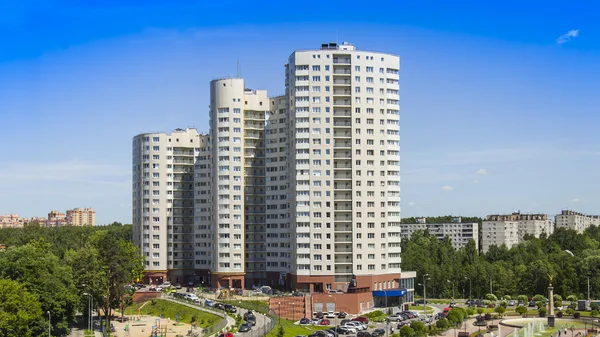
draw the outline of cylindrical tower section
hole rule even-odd
[[[211,281],[211,287],[242,288],[244,284],[245,264],[244,247],[245,243],[244,212],[245,207],[243,194],[244,188],[244,156],[245,148],[243,140],[244,110],[245,103],[244,94],[244,82],[242,78],[214,79],[210,85],[210,118],[212,145],[212,184],[214,192],[211,196],[214,207],[213,226],[215,247],[212,258],[213,262]]]

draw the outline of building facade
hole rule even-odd
[[[555,220],[556,228],[562,228],[571,229],[576,231],[580,234],[584,232],[588,228],[592,226],[600,226],[600,215],[585,215],[581,213],[569,210],[562,210],[561,214],[555,215]]]
[[[164,133],[149,133],[139,135],[133,138],[132,185],[132,203],[133,243],[139,246],[146,259],[146,280],[152,283],[161,283],[167,281],[167,272],[171,272],[175,279],[186,270],[194,271],[195,242],[194,213],[195,208],[194,189],[194,170],[201,137],[195,129],[178,129],[170,134]]]
[[[294,52],[286,65],[286,94],[269,98],[266,91],[247,89],[242,78],[217,79],[210,83],[210,135],[200,135],[194,130],[180,130],[172,134],[141,134],[133,139],[133,213],[134,237],[147,258],[147,277],[157,282],[167,280],[179,283],[191,281],[217,287],[249,288],[257,284],[275,286],[315,293],[326,293],[330,290],[359,294],[361,310],[372,307],[376,299],[372,292],[397,289],[403,284],[413,284],[414,273],[400,273],[400,243],[399,64],[398,56],[382,53],[359,51],[349,44],[325,44],[320,49]],[[181,201],[192,207],[180,210],[185,217],[176,223],[170,195],[185,193],[188,189],[178,190],[173,179],[176,171],[173,140],[177,133],[183,141],[187,168],[192,170],[193,196]],[[182,245],[190,251],[176,252],[176,244]],[[180,243],[175,242],[176,233],[181,234]],[[412,289],[406,289],[412,299]],[[407,295],[398,291],[398,297]]]
[[[477,251],[479,248],[479,232],[478,223],[463,223],[461,217],[453,217],[451,223],[427,223],[426,218],[422,217],[417,219],[417,223],[413,224],[401,224],[401,234],[403,238],[410,238],[412,234],[418,231],[428,231],[430,235],[435,236],[438,240],[442,240],[446,237],[449,237],[455,249],[465,247],[470,240],[474,240]]]
[[[90,208],[80,209],[82,208],[74,208],[66,211],[66,222],[71,225],[76,226],[96,226],[96,215],[94,210]]]
[[[505,245],[510,248],[523,240],[524,236],[528,234],[539,238],[542,233],[549,235],[554,232],[554,222],[548,218],[547,214],[522,214],[518,212],[506,215],[488,215],[482,225],[482,251],[487,252],[490,246],[494,245],[498,246]]]

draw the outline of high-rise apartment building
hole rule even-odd
[[[66,223],[75,226],[96,226],[96,221],[95,217],[96,215],[94,210],[90,208],[80,209],[82,208],[74,208],[66,211]]]
[[[286,94],[288,98],[290,119],[289,150],[291,199],[293,214],[291,224],[294,250],[290,268],[293,288],[320,292],[329,289],[346,289],[350,283],[357,287],[367,287],[376,290],[396,286],[400,278],[400,223],[399,106],[399,57],[394,55],[356,50],[354,46],[347,44],[325,44],[318,50],[297,51],[292,54],[286,67]]]
[[[561,213],[555,216],[555,220],[556,228],[565,228],[574,230],[581,234],[588,228],[591,226],[600,226],[600,215],[585,215],[582,213],[577,212],[568,210],[563,210]]]
[[[554,222],[548,218],[547,214],[522,214],[518,212],[506,215],[488,215],[482,224],[482,251],[486,253],[493,244],[497,246],[506,245],[507,249],[521,242],[526,234],[539,238],[542,233],[549,235],[554,232]]]
[[[132,202],[133,242],[140,247],[146,259],[146,277],[153,283],[160,283],[167,280],[167,271],[173,279],[184,275],[186,270],[194,271],[195,239],[194,212],[195,208],[194,191],[194,166],[200,150],[200,142],[202,138],[195,129],[178,129],[171,133],[149,133],[136,136],[133,140],[133,161]]]
[[[327,44],[316,50],[293,52],[286,67],[286,95],[269,98],[266,91],[247,89],[242,78],[217,79],[210,83],[210,135],[200,135],[194,130],[180,130],[172,134],[142,134],[134,138],[133,162],[134,174],[134,236],[147,258],[146,267],[150,277],[181,283],[191,281],[216,287],[250,287],[258,284],[273,285],[315,293],[337,290],[358,294],[361,309],[372,306],[376,295],[369,291],[386,291],[387,296],[412,298],[414,272],[400,273],[399,74],[399,57],[394,55],[356,50],[351,44]],[[183,139],[181,151],[189,151],[185,166],[194,171],[188,178],[194,196],[181,201],[190,207],[179,210],[188,216],[176,222],[175,194],[188,192],[187,186],[175,187],[175,138]],[[402,285],[409,291],[394,293]],[[175,242],[176,233],[180,233],[179,239],[186,242]],[[182,246],[189,250],[177,251]]]
[[[410,238],[416,231],[428,231],[430,235],[435,236],[438,240],[442,240],[446,237],[449,237],[454,248],[457,249],[464,247],[472,240],[474,241],[476,249],[479,250],[479,235],[478,222],[468,223],[462,222],[461,217],[453,217],[451,223],[427,223],[426,218],[422,217],[423,218],[416,218],[417,222],[413,224],[401,224],[401,234],[403,238]]]

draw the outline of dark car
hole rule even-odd
[[[338,324],[341,326],[345,325],[347,323],[352,321],[349,319],[344,319]]]
[[[245,323],[241,325],[238,331],[239,332],[247,332],[251,330],[252,326],[252,325],[248,323]]]
[[[253,312],[251,311],[247,311],[246,314],[245,312],[243,317],[245,321],[248,318],[255,318],[255,316]]]
[[[404,321],[399,323],[398,322],[397,329],[399,329],[403,326],[405,325],[409,325],[410,323],[411,322]]]
[[[535,307],[536,305],[535,300],[534,302],[533,300],[529,302],[528,306],[531,307]]]
[[[373,330],[371,334],[372,337],[377,337],[386,335],[385,334],[385,330],[380,328]]]
[[[257,325],[256,324],[256,317],[254,316],[250,316],[246,318],[245,319],[245,320],[247,323],[252,325],[253,326]]]
[[[450,308],[455,308],[456,307],[456,303],[455,302],[451,302],[449,305]]]
[[[348,313],[343,312],[339,312],[337,315],[337,318],[346,318],[347,314]]]
[[[221,310],[225,310],[225,306],[221,303],[215,303],[214,306],[214,308]]]
[[[225,304],[224,307],[224,309],[230,313],[236,313],[237,311],[237,310],[233,305],[229,304]]]
[[[323,319],[324,317],[324,316],[323,312],[317,312],[315,315],[316,318]]]
[[[336,330],[338,334],[350,334],[350,330],[346,329],[348,328],[342,327],[337,327]]]
[[[418,300],[414,302],[414,305],[421,305],[428,304],[426,300]]]
[[[312,322],[307,318],[302,318],[301,320],[300,318],[299,324],[309,324]]]
[[[359,331],[356,336],[357,337],[372,337],[372,336],[369,332],[363,331]]]

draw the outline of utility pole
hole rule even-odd
[[[428,275],[429,274],[424,274],[423,277],[423,282],[424,300],[424,313],[425,317],[427,317],[426,308],[426,302],[427,304],[426,297],[426,278]]]
[[[588,276],[587,280],[588,292],[588,303],[591,299],[590,294],[590,279]]]
[[[493,294],[492,277],[491,279],[490,277],[490,294]]]

